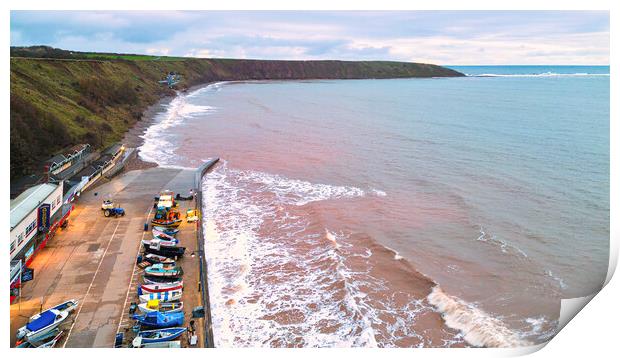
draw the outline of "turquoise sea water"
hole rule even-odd
[[[263,338],[276,346],[278,334],[297,334],[305,345],[438,345],[436,337],[453,334],[453,343],[512,345],[544,341],[553,334],[559,311],[559,299],[588,295],[600,288],[607,272],[609,239],[609,66],[452,66],[470,76],[463,78],[327,81],[254,82],[217,84],[176,99],[146,134],[141,156],[164,165],[196,167],[206,158],[220,156],[225,162],[203,186],[210,206],[204,210],[217,223],[207,231],[212,233],[209,269],[213,287],[222,287],[221,292],[212,293],[212,302],[221,301],[215,326],[223,345],[262,345],[239,332],[263,330],[273,333]],[[318,334],[311,322],[288,331],[278,318],[258,329],[242,318],[262,309],[269,318],[295,307],[308,317],[314,313],[304,311],[314,296],[303,296],[314,281],[299,289],[301,299],[283,308],[275,304],[290,287],[275,283],[266,290],[264,276],[283,261],[262,267],[271,255],[253,256],[267,245],[295,262],[304,278],[319,269],[290,252],[315,252],[316,246],[303,246],[320,236],[339,244],[335,249],[352,303],[368,324],[359,327],[342,316],[342,326],[328,337]],[[407,292],[407,302],[418,301],[442,312],[447,326],[425,337],[414,315],[392,327],[384,316],[402,318],[408,310],[400,306],[380,307],[376,279],[391,293]],[[404,261],[428,278],[446,297],[429,293],[395,274]],[[246,301],[260,290],[273,293],[269,304],[229,304]],[[379,268],[362,276],[355,257],[366,257],[368,267]],[[377,244],[390,250],[393,269],[381,258]],[[410,341],[400,327],[410,325],[422,336]],[[462,317],[477,317],[489,330],[464,323]],[[230,281],[240,282],[238,292],[221,283]],[[232,270],[230,264],[237,261],[246,269]],[[330,305],[320,310],[328,317]]]

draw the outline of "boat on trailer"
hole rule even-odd
[[[180,340],[172,341],[161,342],[151,343],[143,343],[141,337],[136,337],[132,342],[131,348],[181,348],[181,344]]]
[[[143,258],[143,260],[148,262],[152,264],[162,263],[165,264],[170,264],[175,263],[175,260],[171,258],[154,254],[146,254]]]
[[[34,341],[30,341],[17,342],[16,348],[53,348],[58,341],[62,338],[64,332],[58,328],[56,328]]]
[[[138,304],[138,309],[144,313],[153,312],[157,312],[157,311],[165,313],[182,312],[184,307],[183,302],[161,302],[158,300],[151,300],[147,302]]]
[[[17,340],[36,341],[38,340],[52,331],[61,324],[78,305],[78,300],[71,299],[30,317],[29,322],[24,326],[18,329],[17,334]]]
[[[177,278],[183,276],[183,271],[181,267],[173,266],[159,263],[146,268],[144,272],[145,276],[168,277],[173,278]]]
[[[143,276],[144,283],[147,284],[156,284],[177,285],[183,285],[183,281],[181,278],[161,277],[147,276]]]
[[[153,238],[166,241],[174,241],[178,242],[178,238],[177,240],[174,235],[170,235],[166,233],[156,229],[152,229],[152,232]]]
[[[175,258],[183,256],[185,251],[185,247],[173,246],[168,246],[162,245],[159,241],[155,240],[151,240],[149,245],[144,245],[144,249],[146,254],[153,254],[170,258]]]
[[[179,229],[163,227],[164,226],[159,226],[153,225],[152,228],[153,230],[165,233],[166,234],[171,236],[175,236],[179,231]]]
[[[184,289],[182,284],[178,285],[156,284],[145,284],[143,285],[138,285],[138,295],[149,293],[165,292],[169,291],[180,290]]]
[[[137,337],[142,337],[142,343],[153,343],[164,342],[174,340],[181,336],[188,329],[184,327],[172,327],[170,328],[165,328],[153,330],[143,331],[138,332]]]
[[[157,242],[162,246],[169,247],[173,247],[177,246],[178,242],[178,240],[171,241],[155,239],[150,240],[144,239],[140,241],[145,247]]]
[[[132,318],[138,322],[141,326],[145,326],[157,328],[165,328],[174,327],[178,326],[183,325],[184,319],[184,312],[161,313],[163,312],[149,312],[142,315],[138,315],[134,314]]]
[[[166,302],[179,301],[182,296],[182,290],[176,290],[172,291],[160,292],[155,293],[151,293],[139,295],[140,302],[144,303],[152,300],[158,300],[162,302]]]

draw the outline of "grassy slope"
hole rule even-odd
[[[96,147],[105,146],[121,139],[125,131],[140,119],[143,111],[164,95],[173,95],[173,91],[158,83],[168,72],[175,71],[183,76],[182,88],[211,81],[225,80],[379,78],[447,76],[460,76],[458,72],[432,65],[391,62],[294,61],[272,61],[252,60],[159,58],[135,55],[125,56],[139,56],[131,60],[31,59],[25,58],[12,58],[10,63],[11,79],[11,178],[38,171],[41,160],[47,159],[54,153],[69,145],[88,142]],[[118,55],[86,54],[81,58],[109,58]]]

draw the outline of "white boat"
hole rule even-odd
[[[17,340],[35,341],[48,334],[61,324],[78,305],[78,300],[69,300],[40,313],[36,314],[31,317],[26,325],[18,329],[17,334]]]
[[[58,341],[63,337],[64,331],[62,331],[58,328],[55,328],[48,333],[44,335],[39,337],[39,339],[34,341],[18,341],[16,347],[17,348],[53,348]]]
[[[161,342],[149,343],[143,343],[142,341],[142,337],[138,336],[132,341],[132,347],[135,348],[181,348],[181,344],[180,340],[174,341]]]
[[[182,312],[183,310],[183,302],[160,302],[157,300],[153,300],[145,303],[141,303],[137,306],[141,312],[145,313],[157,311],[165,313]],[[157,304],[151,303],[153,302],[157,302]]]
[[[158,300],[162,302],[168,302],[177,301],[181,299],[182,295],[182,290],[176,290],[174,291],[170,291],[154,293],[144,294],[139,296],[140,302],[145,303],[151,300]]]
[[[141,241],[143,245],[147,246],[151,246],[153,244],[158,243],[162,246],[171,247],[176,247],[178,243],[179,242],[173,241],[168,241],[156,239],[148,240],[145,239]]]

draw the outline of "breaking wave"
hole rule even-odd
[[[203,91],[211,90],[220,84],[216,83],[199,89],[186,95],[182,94],[174,98],[169,104],[165,105],[165,110],[155,116],[155,123],[148,128],[141,137],[144,143],[138,149],[138,154],[142,160],[149,162],[155,163],[163,167],[174,167],[174,163],[178,162],[178,156],[175,152],[177,145],[173,144],[175,142],[174,138],[170,133],[170,129],[197,115],[216,111],[215,107],[203,105],[195,105],[188,101]]]
[[[305,202],[361,195],[360,189],[312,184],[259,173],[228,170],[225,164],[205,177],[203,184],[205,221],[204,228],[210,290],[216,345],[224,347],[376,346],[375,336],[368,320],[356,303],[357,292],[356,285],[348,280],[354,274],[344,265],[337,234],[328,230],[321,234],[309,232],[309,220],[282,209],[285,204],[300,205]],[[270,227],[269,232],[264,232],[266,227]],[[309,198],[303,199],[304,192]]]
[[[309,214],[313,209],[304,204],[332,200],[348,200],[366,196],[366,191],[356,187],[319,184],[261,172],[232,169],[224,162],[203,178],[203,212],[206,219],[203,223],[215,344],[221,347],[393,347],[454,346],[515,347],[533,344],[526,337],[538,338],[547,321],[537,316],[524,323],[529,329],[524,333],[512,330],[499,318],[494,317],[474,305],[444,293],[437,283],[420,273],[394,249],[381,245],[367,236],[355,236],[327,228]],[[443,322],[434,327],[428,322]]]
[[[258,172],[231,169],[224,162],[203,178],[203,225],[215,344],[220,347],[375,347],[464,345],[463,340],[458,332],[442,327],[428,327],[428,315],[438,315],[425,299],[433,283],[412,269],[405,260],[394,261],[394,252],[366,237],[355,237],[326,227],[311,214],[312,208],[302,204],[326,200],[345,200],[362,197],[365,191],[354,187],[311,183]],[[405,283],[406,292],[391,286],[391,280]],[[387,272],[389,277],[382,278],[380,272]]]
[[[532,344],[524,340],[516,333],[511,330],[500,320],[491,316],[482,310],[457,298],[446,294],[439,286],[435,286],[432,290],[428,297],[429,302],[436,307],[441,313],[444,320],[449,327],[456,329],[462,332],[465,340],[474,346],[483,347],[496,347],[500,348],[526,346]]]

